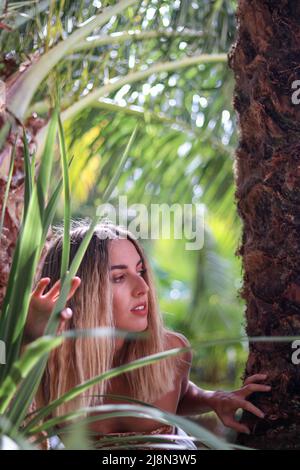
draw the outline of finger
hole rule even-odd
[[[59,280],[55,282],[55,283],[51,288],[45,295],[48,299],[50,299],[54,300],[57,295],[58,294],[60,289],[60,285],[61,281]]]
[[[78,277],[76,277],[72,278],[70,289],[66,301],[67,301],[72,297],[77,289],[81,283],[81,279]],[[52,297],[52,301],[56,302],[59,297],[60,293],[60,290],[53,294],[55,295]]]
[[[250,434],[250,432],[249,428],[245,425],[238,422],[233,419],[227,418],[229,419],[227,419],[223,421],[224,425],[233,429],[237,432],[239,433],[239,432],[243,433]]]
[[[58,280],[49,291],[47,294],[48,298],[49,298],[54,302],[56,302],[59,297],[60,293],[61,282],[62,281]],[[81,279],[80,278],[76,276],[77,277],[72,278],[69,293],[67,297],[68,301],[74,294],[77,289],[81,283]]]
[[[67,300],[68,300],[73,296],[80,285],[81,284],[81,280],[80,278],[76,276],[77,277],[72,278],[70,290],[68,295]]]
[[[266,375],[268,374],[255,374],[253,375],[248,377],[244,382],[245,385],[256,382],[257,381],[266,380],[268,376]]]
[[[71,308],[68,307],[68,308],[63,309],[60,314],[60,317],[62,321],[66,321],[70,319],[72,317],[73,313],[71,309]]]
[[[255,392],[268,392],[271,390],[271,386],[267,385],[251,383],[252,384],[245,385],[240,391],[240,396],[241,394],[244,398],[250,395]]]
[[[70,308],[66,308],[60,312],[60,320],[59,324],[57,328],[57,334],[61,334],[66,328],[67,321],[72,317],[72,311]]]
[[[265,415],[264,415],[263,411],[258,408],[247,400],[243,400],[238,403],[239,407],[255,415],[260,418],[264,418]]]
[[[34,295],[38,296],[43,294],[45,288],[50,282],[50,278],[46,277],[48,278],[41,278],[38,283],[34,291],[33,292]]]

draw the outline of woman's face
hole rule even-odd
[[[143,277],[145,271],[143,262],[133,243],[126,239],[116,239],[110,241],[109,248],[110,276],[110,281],[112,285],[113,295],[113,311],[116,328],[134,332],[144,331],[148,325],[148,294],[149,288]]]

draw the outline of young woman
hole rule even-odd
[[[51,353],[36,401],[41,405],[52,401],[74,386],[107,370],[145,356],[174,348],[191,347],[188,341],[182,334],[176,333],[165,327],[158,307],[151,270],[142,248],[130,233],[121,227],[107,223],[98,225],[95,230],[76,276],[72,281],[66,308],[61,313],[59,331],[108,327],[134,332],[148,332],[147,338],[130,340],[111,336],[103,338],[81,337],[71,340],[65,340],[63,344]],[[85,394],[57,408],[54,414],[60,415],[80,407],[104,404],[129,403],[126,399],[116,400],[107,395],[119,395],[140,400],[171,413],[188,416],[214,410],[224,424],[240,432],[250,433],[248,428],[235,420],[236,410],[242,408],[262,418],[264,413],[246,399],[253,392],[270,392],[270,386],[257,383],[266,379],[266,374],[257,374],[249,377],[241,389],[231,392],[215,391],[204,391],[189,380],[193,352],[189,351],[135,370],[96,385]],[[25,332],[27,342],[43,334],[48,318],[59,295],[60,285],[59,279],[62,248],[62,234],[57,234],[46,256],[39,281],[32,295]],[[96,421],[89,426],[92,431],[99,433],[98,437],[110,435],[161,434],[186,434],[178,427],[164,426],[158,421],[142,418],[120,417]],[[70,263],[73,258],[88,228],[87,224],[81,223],[71,230]],[[192,441],[187,441],[186,448],[196,448]]]

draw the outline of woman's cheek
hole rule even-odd
[[[114,311],[116,314],[120,314],[124,308],[124,305],[126,305],[126,289],[120,284],[121,285],[116,285],[113,291],[113,303]]]

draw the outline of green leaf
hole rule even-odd
[[[24,203],[24,221],[26,218],[27,214],[30,200],[32,193],[33,180],[32,169],[30,161],[30,157],[27,139],[25,129],[23,129],[23,136],[24,152],[24,156],[25,178],[25,182]]]
[[[110,370],[103,373],[76,386],[48,405],[38,412],[34,418],[26,425],[26,431],[31,430],[33,425],[60,405],[69,401],[87,390],[92,386],[104,380],[110,379],[129,371],[151,364],[155,363],[165,358],[170,357],[189,350],[189,348],[178,348],[147,356]]]
[[[153,419],[164,424],[171,424],[180,427],[189,434],[198,439],[208,447],[212,449],[226,450],[230,450],[230,445],[202,427],[185,418],[179,416],[156,408],[130,405],[102,405],[93,407],[86,407],[67,414],[63,416],[50,419],[41,425],[37,426],[30,431],[32,435],[36,434],[42,431],[55,432],[55,428],[59,424],[74,420],[80,417],[80,424],[87,424],[98,421],[119,417],[135,417]],[[70,430],[67,425],[61,429],[56,429],[56,433],[61,434]],[[88,414],[97,412],[102,413],[92,416],[84,417]]]
[[[48,190],[53,159],[53,153],[57,128],[57,111],[55,110],[52,116],[47,137],[45,148],[43,154],[36,186],[34,187],[27,211],[26,218],[22,223],[17,243],[16,255],[16,264],[13,260],[13,268],[9,278],[8,287],[4,301],[5,309],[2,313],[0,321],[1,326],[2,338],[5,343],[10,345],[7,356],[7,362],[1,369],[2,379],[4,373],[8,371],[19,354],[23,328],[25,323],[29,304],[33,279],[36,269],[41,249],[42,234],[45,229],[43,225],[44,206]]]
[[[0,390],[0,413],[3,414],[10,402],[18,386],[23,379],[28,376],[29,373],[43,355],[60,345],[64,339],[63,337],[56,337],[44,336],[29,344],[24,353],[19,360],[15,361],[8,376],[5,379],[1,385]]]
[[[125,164],[127,160],[128,155],[135,138],[138,127],[138,125],[136,125],[132,133],[130,138],[123,155],[122,156],[120,160],[119,164],[114,173],[113,178],[112,178],[103,195],[103,202],[107,202],[108,201],[118,182],[123,170]]]
[[[10,92],[7,98],[7,106],[11,112],[21,120],[24,118],[26,111],[34,94],[41,83],[49,73],[68,52],[72,48],[94,30],[110,20],[115,15],[121,12],[132,4],[136,3],[136,0],[121,0],[116,5],[106,8],[85,25],[75,31],[66,39],[60,42],[31,65],[15,82],[10,88]]]
[[[108,95],[125,85],[143,81],[151,75],[163,72],[176,71],[179,69],[188,67],[203,63],[212,63],[227,62],[227,54],[200,54],[190,57],[186,57],[180,60],[157,63],[143,70],[130,73],[89,93],[89,94],[78,101],[62,112],[62,121],[72,118],[81,111],[89,106],[101,97]]]
[[[60,314],[66,304],[67,296],[70,290],[71,280],[75,275],[77,271],[93,234],[95,227],[100,220],[100,216],[95,216],[92,221],[89,228],[80,245],[72,262],[69,270],[62,281],[60,293],[50,317],[45,330],[46,335],[51,335],[55,334],[58,325]],[[21,390],[19,391],[17,399],[13,404],[9,411],[8,416],[17,428],[21,423],[36,392],[48,360],[48,355],[41,359],[30,373],[25,379]]]
[[[60,116],[58,121],[59,127],[59,138],[61,155],[62,169],[63,173],[64,195],[64,228],[63,241],[62,256],[60,277],[63,278],[66,273],[69,264],[70,244],[70,230],[71,208],[69,180],[68,169],[68,162],[66,150],[65,139],[63,127]]]

